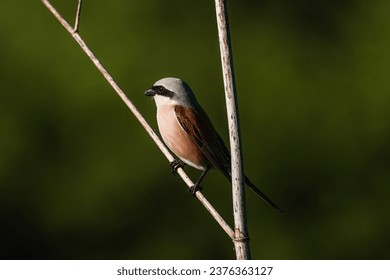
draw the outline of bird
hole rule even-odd
[[[214,167],[218,170],[231,182],[231,154],[221,137],[218,133],[205,111],[198,102],[193,92],[188,84],[179,78],[167,77],[156,81],[153,85],[144,92],[145,95],[153,98],[157,108],[157,123],[160,134],[164,142],[168,147],[179,159],[171,162],[172,173],[176,173],[177,169],[186,165],[202,171],[202,173],[194,186],[190,187],[189,191],[194,195],[198,191],[202,190],[200,184],[209,170]],[[245,184],[274,209],[277,213],[284,213],[279,207],[244,175]]]

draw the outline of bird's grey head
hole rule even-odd
[[[191,107],[198,106],[198,103],[190,87],[185,82],[180,79],[176,78],[169,77],[161,79],[154,83],[152,87],[145,91],[145,96],[152,96],[155,101],[157,106],[165,104],[178,105],[186,107]]]

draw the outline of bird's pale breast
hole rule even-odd
[[[193,167],[204,171],[209,164],[209,162],[207,158],[192,139],[187,133],[181,126],[177,119],[174,109],[174,105],[160,105],[157,110],[157,120],[160,133],[164,141],[171,151],[175,154],[186,163]]]

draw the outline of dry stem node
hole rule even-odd
[[[245,243],[250,241],[250,238],[248,237],[234,237],[233,240],[235,242],[240,242]]]

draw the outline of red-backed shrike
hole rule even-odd
[[[157,121],[160,133],[165,143],[173,153],[182,160],[172,162],[171,165],[174,172],[179,168],[187,164],[203,172],[196,184],[189,189],[193,194],[200,189],[200,183],[211,167],[215,166],[231,183],[231,157],[228,149],[215,129],[207,115],[196,99],[194,94],[188,85],[183,81],[177,78],[164,78],[154,83],[152,87],[145,92],[145,95],[153,97],[157,107]],[[278,212],[282,213],[281,209],[261,191],[245,176],[245,182],[253,191]]]

